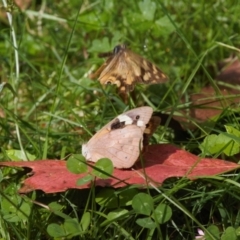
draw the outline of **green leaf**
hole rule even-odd
[[[73,218],[71,219],[66,219],[63,225],[64,228],[68,236],[70,235],[71,237],[74,236],[78,235],[82,232],[80,226],[80,225],[77,220],[78,219]]]
[[[237,143],[231,138],[223,133],[218,134],[220,135],[212,134],[206,137],[205,138],[203,142],[200,146],[200,148],[204,154],[208,155],[212,155],[217,153],[219,154],[223,152],[224,153],[228,156],[231,156],[236,154],[240,152],[239,144]]]
[[[21,222],[21,218],[20,220],[19,218],[16,214],[12,213],[8,214],[4,214],[3,219],[8,222],[12,222],[16,223],[17,222]]]
[[[219,133],[219,137],[218,141],[223,145],[223,150],[224,148],[223,152],[228,156],[232,156],[238,153],[239,153],[240,148],[239,147],[239,143],[236,143],[232,138],[227,136],[223,133],[221,133],[220,135]]]
[[[140,218],[136,220],[136,223],[142,227],[145,228],[152,229],[156,228],[156,223],[149,217],[145,218]]]
[[[158,35],[162,35],[166,37],[167,36],[174,32],[175,31],[175,27],[174,26],[167,16],[163,16],[163,17],[155,21],[156,25],[156,27],[155,32],[156,30],[158,31]],[[171,16],[173,20],[175,17],[175,16]]]
[[[80,186],[92,181],[94,177],[90,175],[87,175],[83,177],[79,179],[78,179],[76,184],[78,185],[76,186]]]
[[[27,202],[21,197],[17,195],[5,195],[5,196],[1,201],[1,209],[3,212],[3,217],[6,221],[13,222],[17,222],[26,221],[28,218],[31,212],[31,205]]]
[[[74,154],[70,156],[67,161],[67,167],[70,172],[77,174],[83,173],[87,172],[87,166],[85,158],[82,155],[78,154]]]
[[[129,210],[123,209],[119,209],[112,211],[108,213],[107,218],[108,216],[108,220],[114,220],[119,217],[129,212],[127,211]]]
[[[16,150],[12,149],[10,150],[6,150],[6,153],[9,158],[14,161],[22,160],[25,161],[23,160],[28,160],[32,161],[36,159],[36,156],[29,153],[25,151],[26,152],[24,152],[20,150]]]
[[[158,205],[154,211],[153,217],[157,220],[159,224],[162,224],[170,220],[172,215],[172,209],[167,205],[162,203]]]
[[[95,165],[95,169],[93,169],[92,174],[96,176],[97,177],[104,179],[110,178],[109,177],[109,175],[112,175],[114,167],[113,168],[113,164],[111,160],[107,158],[102,158],[97,161]]]
[[[88,52],[107,52],[112,51],[112,46],[111,46],[108,38],[106,37],[105,37],[100,40],[101,39],[95,39],[92,41],[92,45],[91,46],[88,50]]]
[[[121,44],[123,37],[124,39],[124,34],[120,31],[116,31],[115,30],[114,35],[111,40],[111,45],[113,49],[117,44],[118,46],[120,42]]]
[[[80,224],[82,231],[86,231],[90,225],[91,219],[91,214],[88,212],[84,212],[84,214],[82,216]]]
[[[226,125],[224,126],[226,130],[228,133],[233,135],[237,137],[240,137],[240,131],[235,128],[231,126]]]
[[[47,230],[48,234],[52,237],[64,237],[66,236],[66,232],[64,231],[63,227],[57,224],[53,223],[51,224],[49,224],[47,228]]]
[[[229,239],[233,240],[237,240],[238,239],[235,228],[231,227],[228,227],[224,232],[221,237],[221,240],[231,240]]]
[[[209,155],[214,154],[218,151],[219,147],[219,146],[216,145],[216,143],[218,136],[216,134],[213,134],[206,136],[202,144],[200,144],[200,148],[203,153],[204,154]]]
[[[143,1],[138,3],[139,7],[141,11],[142,15],[143,18],[149,21],[152,21],[154,18],[155,13],[156,9],[156,3],[150,0],[143,0]]]
[[[52,202],[48,205],[49,207],[52,211],[59,211],[63,209],[63,206],[56,202]]]
[[[151,196],[147,194],[143,193],[140,193],[135,196],[134,197],[132,201],[132,206],[134,210],[138,213],[143,214],[149,216],[153,210],[153,200]]]
[[[103,206],[109,208],[117,208],[119,206],[118,201],[119,203],[117,195],[116,196],[115,191],[114,189],[106,188],[107,189],[102,189],[96,196],[95,201],[101,206]]]
[[[106,19],[106,14],[103,10],[101,14],[98,14],[94,11],[85,11],[85,13],[80,14],[78,20],[78,22],[84,24],[84,28],[83,32],[87,33],[86,32],[86,31],[89,32],[92,30],[96,31],[96,29],[98,29],[102,27],[102,20],[103,22],[105,17]],[[71,24],[71,22],[73,21],[69,21],[70,26]]]
[[[128,189],[124,190],[119,193],[119,205],[122,206],[130,206],[132,203],[132,199],[133,199],[135,195],[137,195],[139,191],[137,189],[133,188],[132,189]]]
[[[220,233],[218,227],[214,225],[212,225],[208,227],[207,230],[212,234],[215,239],[220,239]],[[206,239],[207,240],[213,240],[212,236],[210,236],[206,231],[204,235]]]

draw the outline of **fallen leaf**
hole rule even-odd
[[[160,186],[164,180],[170,177],[182,177],[184,176],[190,179],[195,179],[199,177],[216,175],[239,168],[239,165],[231,162],[224,161],[219,159],[201,158],[177,147],[169,144],[163,144],[159,145],[153,145],[149,146],[147,151],[144,155],[145,163],[145,170],[147,177],[157,185]],[[21,193],[26,193],[35,190],[41,190],[47,193],[51,193],[62,192],[68,189],[76,188],[81,189],[90,187],[89,183],[77,187],[76,183],[79,178],[86,176],[86,174],[74,174],[68,171],[66,167],[66,161],[60,160],[36,160],[38,161],[28,162],[24,161],[20,162],[0,162],[0,166],[17,167],[27,167],[33,169],[32,173],[33,175],[25,179],[22,188],[18,191]],[[113,177],[108,179],[96,179],[95,185],[105,187],[107,186],[116,188],[135,184],[139,185],[143,187],[146,186],[146,180],[139,175],[143,175],[143,170],[139,161],[134,168],[136,170],[126,170],[114,169]]]
[[[190,108],[191,109],[190,116],[200,122],[203,122],[219,114],[225,109],[230,106],[234,106],[234,104],[239,103],[240,96],[239,95],[240,91],[238,91],[238,95],[236,90],[232,89],[222,88],[219,89],[220,93],[216,93],[216,90],[211,86],[207,86],[203,88],[202,88],[200,93],[192,94],[191,97],[192,104]]]
[[[219,75],[215,77],[216,81],[215,80],[216,86],[214,87],[210,85],[204,86],[201,90],[196,93],[191,94],[190,99],[191,104],[187,110],[189,112],[183,111],[184,117],[175,117],[175,119],[179,121],[184,128],[185,129],[195,129],[197,125],[194,125],[185,120],[189,119],[184,115],[188,114],[192,118],[199,122],[203,122],[208,120],[217,115],[221,114],[227,107],[232,106],[232,108],[237,107],[240,99],[240,92],[239,88],[240,80],[240,60],[236,57],[234,58],[230,57],[222,62],[221,70]],[[182,103],[186,103],[183,98]],[[218,90],[215,90],[217,86]]]
[[[220,81],[232,84],[239,84],[240,82],[240,62],[238,58],[237,57],[233,58],[231,57],[227,59],[226,58],[225,63],[223,63],[222,71],[220,73],[216,78]]]

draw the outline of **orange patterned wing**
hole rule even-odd
[[[133,90],[136,83],[149,84],[165,83],[168,79],[167,76],[156,66],[139,55],[126,48],[126,45],[117,45],[114,49],[112,54],[107,60],[91,77],[92,78],[99,76],[99,80],[102,85],[109,84],[115,84],[119,88],[121,92],[128,92]]]

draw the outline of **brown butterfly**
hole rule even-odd
[[[128,92],[133,90],[136,83],[149,84],[165,83],[168,79],[167,76],[156,66],[148,61],[137,54],[126,48],[126,46],[122,44],[115,47],[112,53],[105,53],[101,56],[108,56],[108,58],[104,64],[94,73],[89,78],[98,78],[102,85],[111,84],[115,84],[120,90],[120,92]]]

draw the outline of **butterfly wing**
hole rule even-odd
[[[86,146],[88,150],[88,154],[86,157],[89,161],[95,162],[102,158],[109,158],[113,163],[114,167],[119,168],[130,168],[134,164],[138,157],[142,148],[142,140],[143,134],[140,128],[135,125],[128,125],[123,128],[111,131],[108,134],[102,135],[102,137],[96,141],[87,144]]]
[[[158,116],[152,116],[149,121],[147,125],[146,124],[146,129],[144,130],[143,145],[146,149],[149,144],[149,141],[151,137],[156,130],[160,124],[161,122],[161,118]]]
[[[142,83],[148,84],[155,83],[162,83],[167,81],[167,76],[156,66],[140,56],[126,48],[124,45],[122,45],[115,47],[119,50],[109,58],[107,60],[97,71],[95,75],[100,74],[99,79],[100,83],[104,85],[109,83],[117,85],[122,92],[133,91],[134,87],[137,82]]]
[[[126,65],[127,63],[124,58],[125,56],[124,50],[123,50],[112,57],[111,56],[108,60],[107,58],[106,64],[108,62],[109,63],[105,65],[105,69],[104,67],[104,63],[102,66],[102,70],[100,75],[98,79],[102,85],[111,84],[113,84],[117,86],[121,91],[125,91],[123,90],[122,90],[125,85],[125,81],[128,76],[129,73],[128,73],[131,68]],[[132,81],[133,83],[133,78]]]
[[[151,117],[153,111],[151,107],[142,107],[133,109],[120,115],[114,119],[106,125],[91,138],[88,143],[82,146],[82,152],[83,156],[85,156],[87,160],[95,162],[99,159],[104,157],[108,158],[112,160],[113,164],[116,168],[129,168],[134,164],[138,157],[142,148],[143,134],[147,124]]]
[[[127,63],[126,65],[132,66],[132,69],[136,78],[136,82],[147,84],[151,84],[162,83],[167,82],[168,78],[157,66],[145,59],[139,55],[127,49],[126,50],[126,58],[125,58]],[[131,82],[127,82],[128,85]]]

